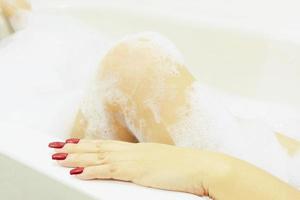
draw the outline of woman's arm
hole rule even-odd
[[[93,140],[80,140],[79,144],[77,140],[72,143],[68,143],[63,146],[56,146],[58,153],[53,155],[53,159],[57,160],[60,165],[68,167],[85,167],[71,170],[71,174],[76,174],[78,178],[85,179],[112,179],[130,181],[140,185],[162,189],[186,192],[202,196],[209,196],[214,199],[221,200],[246,200],[250,199],[263,200],[287,200],[300,199],[300,192],[290,186],[267,173],[245,162],[223,154],[187,148],[183,148],[167,145],[152,143],[130,143],[117,141]],[[55,148],[55,144],[49,145]]]
[[[300,192],[286,183],[285,183],[266,172],[246,162],[229,157],[231,169],[220,184],[216,183],[213,188],[215,189],[214,194],[217,199],[232,200],[239,199],[248,200],[252,199],[263,200],[293,200],[300,199]],[[219,177],[216,177],[217,182]],[[226,154],[222,156],[227,157]]]

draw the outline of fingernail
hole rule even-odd
[[[52,142],[50,143],[49,143],[48,147],[53,148],[61,148],[66,144],[63,142]]]
[[[82,167],[79,167],[75,168],[71,170],[70,171],[70,175],[74,175],[81,174],[83,172],[84,168]]]
[[[79,143],[80,139],[76,138],[71,138],[69,139],[68,139],[64,142],[67,143],[72,143],[76,144]]]
[[[66,153],[56,153],[52,155],[52,159],[55,160],[65,160],[68,154]]]

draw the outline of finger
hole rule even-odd
[[[84,168],[82,172],[81,173],[76,175],[76,177],[77,177],[84,180],[99,179],[112,179],[116,180],[129,181],[133,180],[133,175],[132,173],[128,173],[128,171],[133,171],[131,170],[130,170],[128,165],[123,162],[124,163],[121,162],[117,163],[111,163],[95,166],[91,166]],[[71,169],[70,174],[72,171]]]
[[[104,164],[107,156],[103,156],[106,154],[92,153],[85,153],[81,154],[75,153],[71,153],[73,154],[67,154],[67,155],[64,160],[58,160],[58,164],[65,167],[82,167],[93,166],[97,165]]]
[[[100,144],[100,145],[104,143],[117,144],[121,145],[125,145],[129,146],[127,145],[137,144],[135,143],[128,142],[117,140],[104,140],[100,139],[102,140],[98,139],[82,139],[80,140],[76,143],[81,143],[81,144],[85,143],[92,144],[90,143],[96,144]]]
[[[122,143],[128,143],[130,142],[126,142],[118,140],[112,140],[96,139],[81,139],[71,138],[69,139],[68,139],[64,142],[69,143],[75,143],[73,144],[82,143],[100,143],[107,142]]]
[[[48,147],[52,148],[57,149],[63,148],[66,143],[71,143],[76,144],[80,142],[80,139],[76,138],[71,138],[67,139],[65,142],[55,141],[57,142],[52,142],[48,144]]]
[[[67,139],[65,142],[55,141],[57,142],[52,142],[48,144],[48,147],[52,148],[57,149],[63,148],[65,144],[69,143],[74,144],[78,144],[79,142],[82,143],[98,143],[101,141],[97,140],[85,140],[81,139],[81,140],[77,138],[71,138]]]
[[[82,173],[77,175],[78,178],[86,180],[97,179],[113,179],[113,175],[114,171],[111,166],[112,165],[106,164],[104,165],[92,166],[84,168],[83,172]]]
[[[68,139],[64,142],[57,142],[59,141],[49,143],[48,146],[48,147],[56,149],[58,152],[59,150],[59,149],[63,148],[66,144],[70,144],[87,143],[93,143],[97,144],[105,142],[108,143],[106,142],[123,143],[129,143],[127,142],[120,141],[114,140],[101,140],[87,139],[83,139],[71,138],[69,139]]]
[[[110,151],[119,151],[125,148],[129,145],[132,143],[130,143],[122,142],[110,140],[87,141],[84,140],[82,141],[81,141],[77,144],[69,143],[65,144],[63,148],[58,149],[54,150],[58,153],[96,153]]]

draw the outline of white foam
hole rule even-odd
[[[81,98],[87,82],[95,69],[98,65],[106,45],[107,38],[83,25],[79,22],[71,18],[56,17],[45,15],[41,17],[35,15],[35,20],[23,29],[1,41],[0,46],[0,88],[2,93],[0,121],[8,121],[18,124],[30,127],[34,127],[42,132],[61,137],[66,137],[69,132]],[[44,120],[39,120],[42,116]]]
[[[242,110],[248,107],[238,98],[223,94],[205,86],[195,83],[189,91],[190,104],[186,108],[179,109],[178,114],[181,118],[179,122],[171,127],[167,127],[176,145],[200,148],[226,153],[249,162],[263,169],[284,180],[288,180],[287,171],[287,156],[279,144],[275,137],[275,129],[266,122],[272,118],[258,113],[254,115],[249,110]],[[130,45],[134,50],[138,49],[142,51],[146,48],[152,48],[158,53],[153,55],[153,58],[164,64],[165,59],[172,60],[169,64],[175,66],[184,61],[177,59],[175,55],[166,53],[164,51],[171,51],[167,48],[162,51],[163,47],[162,38],[152,43],[152,34],[146,37],[140,35],[127,38],[122,41]],[[164,78],[168,75],[177,75],[168,72],[173,67],[166,67],[162,71],[158,70],[159,75],[154,77],[156,81],[150,90],[149,95],[144,103],[151,111],[156,122],[162,122],[158,104],[168,88],[164,83]],[[126,102],[130,101],[130,97],[126,97],[126,100],[123,100],[122,107],[126,110],[124,118],[126,126],[135,134],[140,141],[145,141],[141,132],[144,123],[141,118],[141,122],[138,126],[129,120],[136,119],[135,114],[135,104],[129,108]],[[117,96],[120,100],[126,96],[119,91],[112,85],[108,92],[102,92],[110,101]],[[151,41],[151,46],[140,46],[138,38],[144,40]],[[158,59],[160,54],[164,59]],[[141,75],[135,71],[136,75]],[[174,59],[168,57],[175,57]],[[255,106],[257,104],[251,103]]]
[[[223,97],[226,99],[227,103],[232,114],[240,118],[247,119],[255,119],[261,121],[267,125],[271,129],[275,132],[282,133],[290,137],[300,140],[300,110],[286,105],[282,104],[267,102],[260,102],[236,96],[228,96],[228,95]]]
[[[129,35],[125,36],[120,42],[124,42],[125,41],[129,43],[134,47],[134,45],[136,45],[138,49],[139,48],[143,49],[143,43],[147,44],[146,48],[153,49],[155,53],[153,55],[153,59],[165,64],[167,64],[170,66],[183,65],[185,64],[183,56],[172,42],[162,35],[155,32],[147,31],[148,32],[143,32]],[[175,67],[166,67],[168,73],[178,74],[178,72]]]
[[[32,127],[43,132],[61,137],[67,134],[78,107],[85,85],[91,74],[97,66],[105,48],[103,38],[72,20],[45,16],[40,20],[36,19],[23,30],[1,42],[0,55],[0,88],[2,93],[0,121],[9,121],[23,126]],[[283,165],[285,157],[272,135],[273,129],[286,132],[296,137],[299,132],[298,113],[290,115],[288,110],[285,114],[291,116],[290,118],[270,118],[270,116],[281,116],[273,108],[269,107],[267,116],[260,113],[262,106],[252,110],[257,105],[249,107],[250,104],[239,104],[240,100],[233,101],[219,95],[209,88],[203,87],[196,84],[191,90],[190,97],[190,106],[181,110],[182,118],[179,123],[169,128],[176,145],[194,147],[224,152],[246,160],[285,180],[286,166]],[[98,137],[100,129],[105,131],[104,135],[108,136],[114,132],[108,128],[109,118],[105,113],[102,102],[103,98],[117,98],[124,103],[128,101],[123,94],[119,94],[117,90],[102,92],[105,88],[100,89],[91,87],[90,93],[83,102],[86,116],[90,119],[92,124],[89,128],[90,135]],[[166,56],[154,58],[159,62],[171,65],[184,63],[180,54],[171,43],[154,34],[150,34],[155,44],[152,48],[160,50]],[[140,132],[144,123],[142,119],[139,126],[135,126],[132,120],[136,110],[125,107],[123,112],[126,125],[134,132],[140,141],[146,140]],[[151,108],[156,120],[160,121],[160,113],[155,104],[166,88],[162,85],[155,85],[160,89],[155,100],[149,101],[147,105]],[[299,159],[295,157],[289,166],[288,171],[294,174],[291,180],[294,184],[299,184],[299,175],[298,171]],[[177,76],[177,68],[169,69],[162,72]],[[104,94],[108,96],[99,97],[98,94]],[[40,120],[41,115],[45,120]]]
[[[81,104],[80,109],[84,118],[87,122],[87,128],[85,132],[85,137],[88,138],[96,138],[109,139],[113,139],[114,132],[111,128],[110,124],[111,118],[110,120],[111,115],[106,111],[104,106],[105,104],[103,96],[105,94],[105,90],[103,89],[103,85],[98,85],[100,86],[90,88],[83,99],[82,103]]]
[[[14,30],[17,31],[26,28],[30,23],[31,18],[32,20],[31,11],[26,10],[22,9],[20,9],[16,11],[16,12],[13,16],[9,18],[10,23]]]
[[[151,80],[147,94],[143,103],[152,113],[156,122],[161,122],[161,115],[159,103],[166,97],[166,93],[169,89],[164,80],[169,77],[178,75],[177,66],[183,64],[183,60],[179,52],[171,42],[157,33],[149,32],[143,32],[126,37],[115,44],[103,59],[115,66],[127,67],[125,73],[113,71],[106,73],[104,77],[100,80],[96,78],[92,84],[92,89],[87,96],[87,99],[82,106],[83,114],[88,122],[88,135],[100,136],[104,130],[109,134],[105,134],[104,138],[108,138],[115,134],[113,130],[109,128],[109,119],[112,114],[107,114],[103,105],[107,102],[115,102],[122,108],[123,122],[130,131],[137,137],[139,141],[146,141],[143,134],[141,132],[145,126],[144,119],[137,119],[136,114],[136,105],[132,98],[135,94],[136,89],[144,82],[144,79]],[[128,76],[133,79],[132,94],[123,94],[118,88],[116,82],[121,79]],[[119,46],[126,47],[124,51],[127,56],[120,57],[119,54],[124,53],[119,51]],[[135,59],[140,53],[144,59]],[[103,65],[99,74],[103,75],[101,70],[106,69]],[[148,66],[153,67],[154,70],[147,69]],[[136,60],[140,60],[139,64],[136,64]],[[134,77],[129,76],[134,73]],[[148,71],[151,71],[149,76]],[[117,58],[118,60],[112,59]]]
[[[171,133],[176,145],[183,146],[188,146],[222,152],[247,161],[263,169],[284,180],[287,180],[286,168],[287,158],[285,154],[279,145],[272,130],[262,122],[255,120],[246,120],[233,115],[231,113],[221,94],[219,94],[210,88],[195,83],[190,91],[190,105],[186,108],[186,112],[178,124],[175,125],[170,128],[170,133]]]
[[[299,189],[300,189],[300,171],[299,173],[300,165],[300,152],[297,153],[297,154],[289,158],[288,163],[289,161],[288,165],[289,181],[293,186],[294,186]]]

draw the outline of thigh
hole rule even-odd
[[[102,88],[96,91],[101,94],[101,101],[108,118],[113,125],[114,129],[122,130],[125,135],[130,135],[140,141],[174,144],[168,128],[179,120],[180,113],[187,105],[187,92],[194,81],[194,77],[189,73],[179,53],[173,44],[158,34],[152,33],[145,33],[131,36],[119,42],[111,48],[101,62],[95,83]],[[83,120],[85,126],[89,126],[90,120]],[[84,116],[79,117],[84,119]]]

